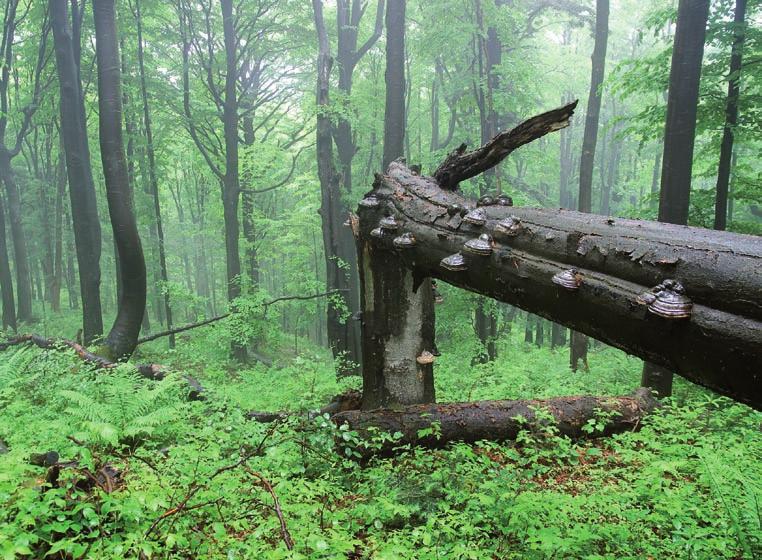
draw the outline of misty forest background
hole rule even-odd
[[[461,142],[475,147],[532,115],[580,99],[570,127],[522,147],[491,172],[460,186],[471,197],[502,191],[518,206],[560,207],[607,215],[652,220],[659,218],[666,111],[678,2],[631,0],[220,0],[122,0],[116,1],[125,144],[130,193],[146,260],[148,290],[140,337],[226,315],[210,325],[140,343],[131,361],[160,363],[173,372],[150,383],[126,365],[104,374],[68,353],[16,346],[4,351],[0,373],[0,553],[5,558],[752,558],[762,556],[762,438],[759,413],[675,377],[671,406],[648,417],[639,432],[574,444],[551,428],[511,443],[455,444],[439,451],[411,449],[358,465],[349,446],[358,436],[335,427],[325,418],[297,414],[270,425],[246,421],[248,411],[314,411],[340,391],[359,389],[359,327],[355,249],[346,219],[384,167],[386,92],[404,91],[404,118],[386,127],[403,134],[401,155],[428,174]],[[33,332],[98,347],[117,314],[121,284],[100,157],[98,84],[92,2],[5,0],[0,59],[0,286],[5,334]],[[439,283],[436,311],[436,384],[438,401],[548,397],[573,394],[624,395],[640,385],[643,361],[590,339],[570,346],[573,333],[545,319]],[[756,0],[713,0],[706,20],[690,187],[684,194],[688,225],[762,235],[762,4]],[[386,74],[387,24],[404,17],[404,77]],[[316,138],[320,121],[330,123],[333,175],[319,177]],[[29,455],[49,452],[76,467],[62,470],[56,487],[44,491],[46,458],[29,465]],[[317,95],[320,27],[332,56],[326,96]],[[205,401],[186,401],[186,373],[202,381]],[[683,0],[694,20],[707,2]],[[672,214],[662,220],[686,224],[686,217]],[[96,482],[82,487],[83,472]]]

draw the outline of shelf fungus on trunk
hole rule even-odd
[[[467,270],[468,266],[465,257],[459,252],[443,258],[440,262],[441,267],[449,271],[458,272]]]
[[[414,248],[416,244],[415,238],[410,232],[406,232],[401,235],[393,239],[393,244],[395,248],[404,250]]]
[[[386,216],[379,221],[379,226],[384,232],[389,231],[397,231],[400,227],[400,221],[396,217],[392,215],[393,216]]]
[[[691,315],[693,305],[689,298],[685,295],[683,284],[667,278],[659,287],[659,289],[654,291],[653,297],[648,303],[648,310],[655,315],[667,319],[688,319]]]
[[[552,282],[567,290],[571,290],[573,291],[578,290],[582,283],[582,275],[575,269],[569,269],[553,274]]]
[[[488,234],[484,233],[477,238],[466,241],[463,249],[470,253],[481,256],[489,256],[493,250],[493,238]]]
[[[471,210],[463,217],[463,221],[472,225],[479,227],[484,226],[487,220],[487,214],[483,207],[478,207],[472,210]]]

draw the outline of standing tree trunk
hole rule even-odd
[[[9,328],[15,331],[17,326],[15,307],[15,301],[13,288],[12,275],[10,268],[7,246],[5,215],[5,211],[2,196],[0,196],[0,290],[2,290],[2,314],[3,328]]]
[[[501,64],[502,46],[496,27],[489,25],[485,32],[481,0],[476,0],[476,22],[480,34],[476,37],[478,68],[478,87],[474,87],[480,118],[481,143],[485,144],[499,131],[498,115],[494,107],[493,92],[498,89],[499,81],[495,68]],[[475,313],[476,332],[482,346],[479,358],[480,362],[493,361],[497,356],[497,319],[490,311],[486,301],[480,297],[477,302]],[[496,168],[491,168],[484,173],[487,190],[500,189],[500,183]],[[503,0],[496,0],[498,6]]]
[[[694,143],[699,90],[706,26],[709,10],[709,0],[680,0],[679,4],[670,75],[665,133],[658,221],[686,225],[688,220]],[[673,377],[670,369],[645,361],[640,385],[654,389],[660,397],[671,396]]]
[[[332,59],[322,9],[322,0],[313,0],[314,20],[318,38],[318,55],[316,96],[317,112],[316,145],[318,172],[321,188],[321,204],[320,213],[321,217],[326,271],[326,283],[328,287],[343,285],[344,271],[336,259],[340,234],[336,230],[343,227],[336,219],[341,213],[341,203],[338,185],[338,175],[334,166],[333,147],[329,109],[330,100],[329,94]],[[339,358],[341,350],[338,341],[342,339],[342,322],[339,308],[329,302],[327,309],[327,333],[335,357]]]
[[[238,73],[237,60],[237,41],[234,24],[232,0],[220,0],[222,10],[226,68],[224,94],[223,117],[225,149],[225,171],[223,179],[223,212],[224,216],[227,275],[227,286],[228,300],[232,302],[241,295],[241,263],[239,249],[239,225],[238,210],[240,193],[239,174],[238,126],[239,120],[237,82]],[[231,348],[233,357],[240,361],[246,361],[247,354],[245,345],[234,340]]]
[[[738,116],[738,103],[740,88],[740,75],[742,67],[742,53],[745,35],[745,22],[746,0],[736,0],[734,19],[734,38],[731,56],[727,99],[726,104],[726,117],[721,146],[716,192],[714,229],[721,230],[726,229],[728,212],[728,195],[734,139],[734,130]]]
[[[324,237],[324,250],[326,254],[328,290],[338,290],[350,316],[346,319],[342,319],[340,310],[335,309],[337,302],[329,302],[328,313],[329,343],[344,372],[353,372],[361,361],[360,323],[355,318],[360,306],[356,250],[350,229],[342,226],[349,212],[345,199],[352,192],[352,164],[357,148],[351,123],[340,110],[338,120],[331,130],[341,170],[323,187],[338,190],[328,198],[339,203],[326,206],[325,211],[330,213],[323,220],[330,220],[330,226]],[[355,0],[338,0],[336,12],[337,36],[337,60],[339,73],[338,88],[347,106],[347,111],[351,111],[349,104],[352,88],[354,69],[365,54],[378,41],[383,29],[384,0],[377,0],[375,26],[372,34],[363,44],[358,46],[358,34],[366,6]]]
[[[66,161],[74,236],[78,264],[83,313],[83,342],[88,344],[103,334],[103,327],[100,296],[100,277],[101,231],[98,217],[95,190],[90,163],[90,157],[81,87],[79,76],[78,47],[75,54],[75,42],[69,19],[66,1],[48,0],[53,33],[60,93],[61,132]],[[77,21],[78,15],[73,13],[72,20]]]
[[[32,307],[31,280],[28,254],[22,216],[20,192],[11,165],[11,155],[3,145],[0,149],[0,172],[5,189],[13,248],[18,303],[17,308],[17,319],[22,322],[29,322],[32,318]]]
[[[590,88],[587,107],[582,152],[580,160],[580,183],[578,205],[579,211],[588,213],[592,211],[592,182],[601,103],[601,87],[604,77],[608,35],[609,0],[596,0],[595,39],[592,60],[592,68]],[[576,371],[581,360],[587,369],[587,357],[588,341],[586,336],[573,330],[571,336],[570,365],[572,370]]]
[[[388,0],[385,19],[387,32],[386,47],[386,69],[385,74],[386,94],[384,127],[383,168],[386,169],[390,163],[404,154],[405,118],[405,22],[406,0]]]
[[[47,22],[43,23],[40,35],[37,59],[32,76],[32,100],[24,107],[11,107],[12,82],[18,88],[18,76],[14,67],[18,62],[13,50],[17,43],[18,25],[28,14],[29,7],[22,6],[23,15],[18,14],[19,0],[7,0],[5,4],[0,44],[0,178],[5,186],[7,207],[11,234],[14,251],[18,301],[17,312],[19,320],[29,322],[32,318],[32,289],[29,260],[22,217],[21,196],[11,163],[21,150],[22,143],[29,130],[32,118],[39,104],[40,78],[46,58],[48,30]],[[10,111],[24,115],[12,141],[7,143],[7,137]],[[13,99],[19,98],[17,90]]]
[[[140,83],[143,111],[143,122],[146,139],[146,149],[148,161],[149,181],[154,210],[154,215],[158,240],[158,249],[161,279],[164,285],[163,289],[164,293],[163,300],[165,312],[167,330],[172,330],[172,314],[168,282],[168,272],[166,260],[166,252],[158,185],[153,138],[146,83],[140,1],[135,0],[135,18],[137,26],[138,54],[138,62],[140,77]],[[168,336],[169,349],[175,348],[175,339],[174,334]]]
[[[122,135],[122,105],[120,65],[115,14],[115,0],[98,0],[94,5],[94,14],[98,79],[99,132],[102,162],[111,224],[121,266],[122,290],[116,319],[104,343],[110,358],[121,359],[129,357],[137,345],[146,302],[146,268],[130,194],[129,179]]]
[[[709,0],[680,0],[679,4],[671,67],[668,97],[658,221],[677,224],[687,224],[688,220],[693,156],[699,88],[705,36],[706,24],[708,18]]]

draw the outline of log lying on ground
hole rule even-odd
[[[23,334],[0,343],[0,352],[12,346],[26,344],[33,344],[43,349],[57,349],[63,346],[73,349],[79,358],[85,362],[101,369],[112,369],[124,364],[124,362],[113,362],[86,349],[83,345],[71,340],[47,338],[34,334]],[[164,379],[167,373],[167,368],[158,364],[132,364],[141,376],[147,379],[158,381]],[[198,399],[205,390],[198,380],[189,375],[184,375],[190,390],[190,399]]]
[[[685,378],[762,410],[762,238],[662,223],[617,219],[563,210],[519,208],[495,205],[482,207],[487,216],[483,226],[466,221],[460,208],[472,210],[477,205],[457,192],[442,189],[433,178],[418,176],[402,163],[392,162],[385,176],[378,176],[371,194],[378,203],[360,205],[356,234],[360,245],[376,251],[393,252],[418,280],[430,277],[506,302],[559,323],[672,370]],[[649,312],[638,297],[666,279],[678,279],[694,304],[689,318],[665,319]],[[483,234],[491,235],[491,249],[485,257],[466,251],[463,244]],[[581,283],[577,289],[567,289],[552,281],[555,274],[574,267]],[[442,259],[460,251],[465,258],[467,270],[455,271],[442,268]],[[399,224],[395,231],[381,229],[381,237],[371,234],[383,217],[393,216]],[[415,243],[403,247],[393,241],[406,232],[412,234]]]
[[[482,440],[497,441],[515,439],[521,429],[536,430],[544,426],[543,420],[538,420],[536,410],[547,410],[553,417],[560,433],[572,438],[597,437],[636,429],[647,414],[654,410],[658,403],[647,389],[638,389],[632,396],[614,397],[574,396],[537,400],[511,400],[411,405],[396,410],[382,409],[370,411],[352,410],[333,415],[333,421],[339,425],[346,424],[365,438],[372,436],[372,432],[377,430],[391,434],[399,433],[403,436],[395,442],[385,442],[380,449],[362,448],[357,450],[364,456],[379,454],[388,455],[397,447],[407,444],[438,448],[457,441],[472,443]],[[608,419],[604,430],[592,433],[582,429],[589,420],[604,416]],[[430,428],[435,424],[439,426],[431,434],[419,435],[421,431]]]

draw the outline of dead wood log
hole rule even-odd
[[[361,203],[354,227],[359,246],[371,259],[381,253],[405,265],[413,278],[413,292],[423,278],[431,277],[511,304],[554,321],[674,371],[688,379],[757,408],[762,408],[762,240],[758,237],[654,222],[616,219],[564,210],[519,208],[497,205],[483,206],[483,223],[465,213],[475,209],[475,204],[455,191],[443,190],[434,178],[418,176],[400,162],[393,162],[384,176],[378,176],[371,193],[373,204]],[[650,313],[640,297],[668,278],[680,281],[693,305],[689,317],[668,319]],[[464,244],[486,233],[487,255],[469,253]],[[461,252],[465,260],[464,271],[443,268],[442,259]],[[365,286],[364,309],[372,311],[385,294],[376,289],[371,295]],[[569,268],[577,286],[561,287],[553,277]],[[364,315],[365,339],[380,336]],[[396,229],[377,229],[382,218],[396,223]],[[413,243],[399,243],[401,235],[410,233]]]
[[[12,346],[26,344],[33,344],[42,349],[59,349],[63,347],[68,347],[74,350],[78,357],[87,363],[101,369],[112,369],[124,364],[124,362],[113,362],[88,350],[80,344],[72,340],[47,338],[34,334],[23,334],[0,343],[0,352]],[[156,381],[164,379],[167,373],[167,368],[158,364],[132,364],[139,373],[141,377]],[[184,375],[190,389],[189,398],[194,399],[200,398],[205,389],[198,380],[189,375]]]
[[[515,439],[520,430],[538,431],[547,426],[546,420],[537,414],[537,410],[546,410],[551,414],[560,433],[571,438],[598,437],[637,429],[644,417],[659,405],[648,390],[641,388],[630,396],[614,397],[575,396],[536,400],[509,400],[410,405],[396,410],[384,409],[365,411],[355,410],[338,413],[331,418],[338,425],[346,424],[363,438],[371,437],[374,431],[402,435],[395,441],[386,442],[379,448],[361,447],[358,451],[365,457],[378,454],[390,455],[396,447],[408,444],[432,448],[439,448],[456,441],[472,443],[482,440],[498,441]],[[583,430],[589,419],[606,418],[605,427],[602,431]]]

